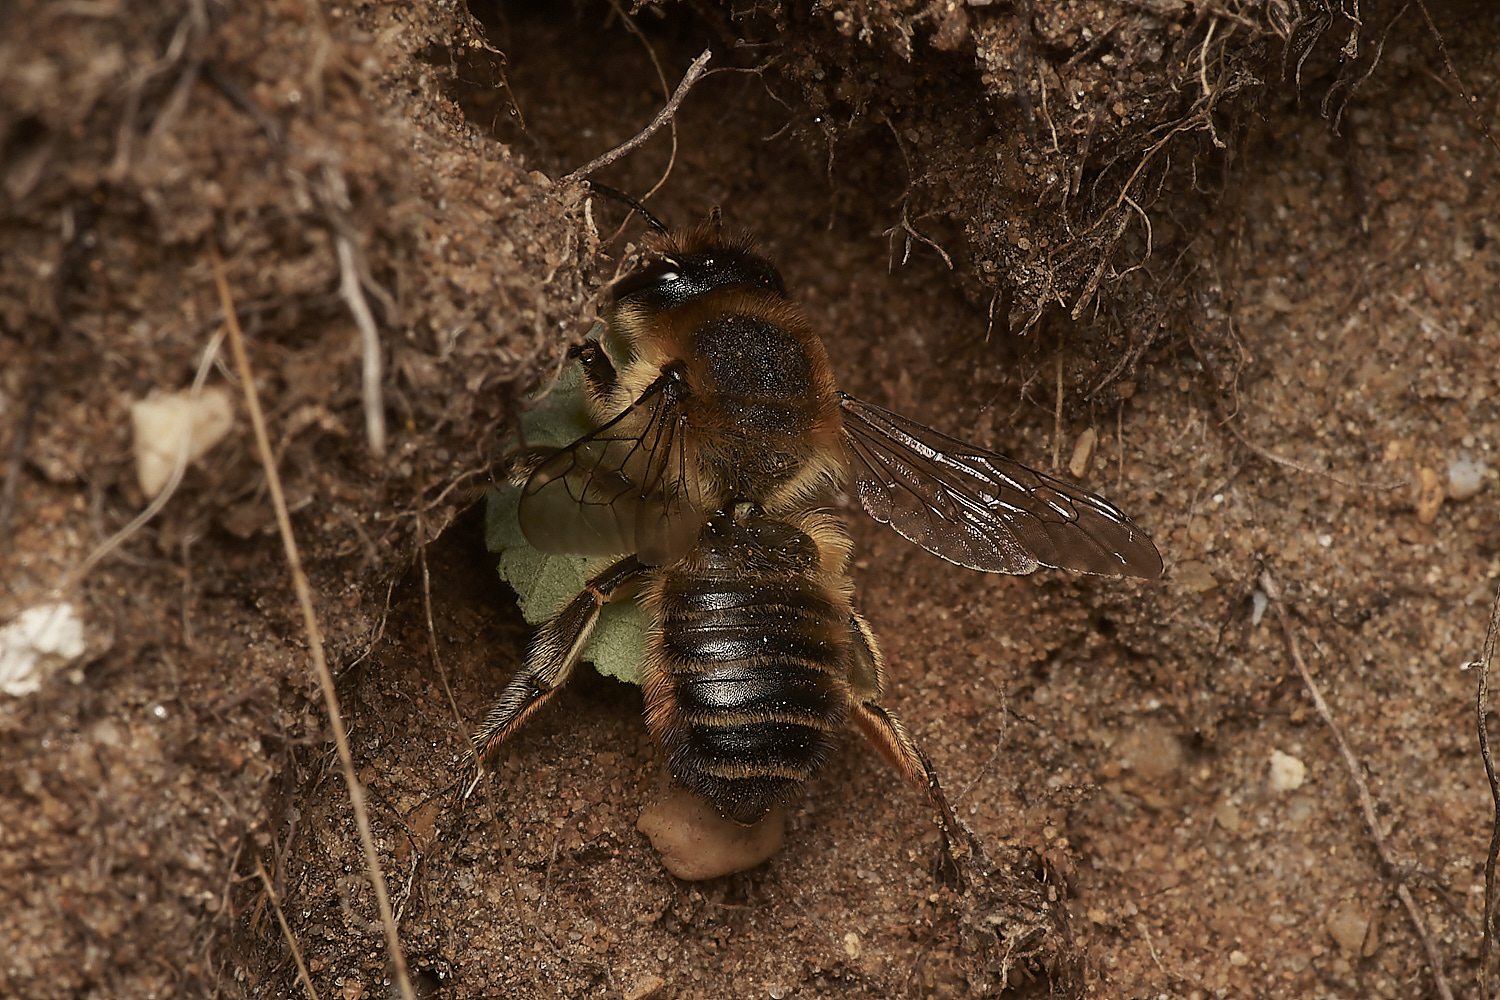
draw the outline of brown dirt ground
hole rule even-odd
[[[27,697],[0,696],[0,997],[296,996],[296,968],[255,866],[265,865],[320,996],[389,996],[387,952],[247,420],[193,469],[160,516],[78,580],[86,556],[147,503],[135,482],[127,408],[152,391],[185,388],[221,321],[207,248],[219,247],[247,335],[408,959],[424,996],[963,996],[1009,988],[1022,996],[1435,996],[1433,970],[1393,887],[1409,884],[1457,996],[1475,996],[1489,801],[1473,733],[1474,660],[1500,569],[1500,156],[1476,129],[1419,11],[1367,4],[1362,27],[1310,3],[1293,24],[1289,5],[826,3],[815,13],[676,4],[637,17],[671,84],[709,42],[718,67],[770,67],[706,77],[682,105],[673,173],[651,205],[669,222],[696,221],[714,204],[761,236],[824,337],[844,388],[1039,467],[1065,469],[1086,431],[1099,442],[1080,477],[1151,529],[1169,565],[1165,582],[986,577],[949,567],[856,516],[856,585],[895,674],[889,695],[1001,867],[962,893],[932,880],[935,833],[923,803],[852,739],[790,812],[787,850],[755,871],[695,885],[667,877],[634,824],[661,770],[634,690],[586,672],[512,744],[488,793],[459,799],[464,737],[523,654],[528,633],[483,552],[470,499],[496,468],[518,397],[582,331],[626,251],[608,240],[621,212],[558,179],[641,128],[664,98],[646,49],[605,6],[478,8],[505,70],[453,4],[164,4],[17,0],[0,13],[0,624],[64,586],[85,620],[88,652]],[[1293,630],[1363,770],[1397,871],[1377,858],[1338,749],[1292,668],[1275,614],[1253,615],[1263,568],[1286,590]],[[339,292],[339,234],[361,250],[382,341],[386,454],[366,448],[357,329]],[[1429,4],[1480,115],[1500,119],[1500,19],[1483,4]],[[654,184],[672,153],[664,134],[599,177],[637,194]],[[1452,461],[1486,463],[1477,497],[1441,499]],[[1273,751],[1306,765],[1300,788],[1270,784]],[[436,651],[423,612],[423,565],[430,571]],[[226,353],[210,382],[240,388]]]

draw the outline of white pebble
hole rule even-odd
[[[1258,589],[1251,594],[1252,606],[1252,626],[1258,626],[1261,622],[1265,612],[1269,604],[1269,597],[1262,591]]]
[[[1484,463],[1464,458],[1453,461],[1448,468],[1448,479],[1449,483],[1447,493],[1450,498],[1460,501],[1473,497],[1482,489],[1484,477],[1489,470]]]
[[[1272,790],[1278,792],[1285,792],[1297,789],[1305,782],[1307,770],[1306,766],[1300,759],[1273,749],[1271,755],[1269,777],[1269,784]]]
[[[0,690],[17,698],[38,691],[46,677],[69,661],[83,655],[85,648],[82,625],[71,603],[39,605],[24,611],[13,621],[0,629]]]
[[[203,455],[227,434],[233,425],[233,410],[230,394],[221,387],[208,387],[196,395],[189,391],[156,395],[132,404],[131,415],[138,481],[143,493],[153,499],[168,482],[178,462],[191,463]]]

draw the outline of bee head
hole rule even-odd
[[[612,291],[615,303],[628,302],[654,312],[672,309],[719,290],[766,291],[785,297],[783,278],[771,261],[759,252],[748,235],[725,233],[715,217],[705,225],[660,239],[653,248],[654,252],[641,266],[618,282]]]

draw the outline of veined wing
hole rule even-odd
[[[1145,532],[1112,504],[1082,489],[1029,468],[1009,458],[960,441],[880,407],[841,394],[845,436],[855,492],[867,513],[926,550],[955,564],[987,572],[1029,574],[1039,565],[1103,575],[1125,575],[1154,579],[1162,574],[1163,560]]]
[[[604,555],[634,553],[646,565],[664,565],[678,560],[697,542],[705,517],[694,456],[688,454],[688,438],[682,431],[682,396],[679,379],[665,372],[625,411],[601,427],[557,451],[535,459],[519,503],[519,523],[530,545],[548,554]]]

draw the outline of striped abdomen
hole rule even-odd
[[[834,745],[848,710],[849,608],[847,598],[826,584],[825,562],[811,536],[743,505],[738,513],[724,510],[709,521],[697,547],[683,562],[662,571],[644,596],[657,623],[648,640],[646,689],[648,721],[669,754],[673,776],[684,786],[708,799],[732,820],[751,824],[810,775]]]

